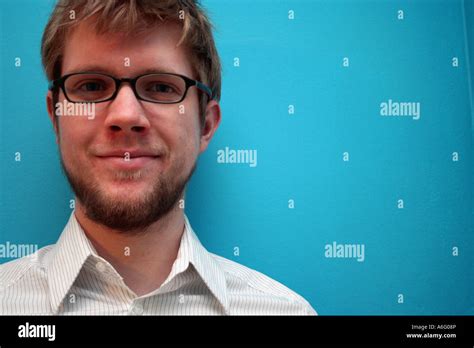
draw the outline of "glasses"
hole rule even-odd
[[[171,73],[154,73],[141,75],[134,78],[116,78],[106,74],[91,72],[82,72],[65,75],[58,79],[51,82],[49,89],[54,90],[61,88],[67,100],[74,103],[100,103],[112,100],[117,96],[120,86],[124,82],[129,82],[137,99],[153,103],[168,104],[178,103],[184,100],[189,87],[195,86],[199,89],[204,92],[212,99],[213,95],[212,90],[201,82],[194,80],[182,75]]]

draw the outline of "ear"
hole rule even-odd
[[[59,130],[58,119],[55,114],[55,107],[53,104],[53,95],[51,90],[49,90],[46,97],[47,110],[49,117],[51,121],[52,122],[56,137],[56,141],[59,145]]]
[[[214,100],[210,100],[207,105],[205,112],[205,121],[201,132],[200,141],[200,146],[199,153],[204,152],[207,148],[212,138],[220,123],[221,119],[221,112],[220,107],[218,102]]]

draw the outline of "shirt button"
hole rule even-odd
[[[96,265],[96,269],[100,271],[100,272],[104,272],[106,269],[105,265],[103,265],[105,264],[101,262],[97,262]]]
[[[142,305],[137,303],[137,305],[136,303],[132,309],[132,313],[137,315],[141,315],[143,313],[143,309]]]

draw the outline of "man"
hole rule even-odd
[[[54,128],[64,171],[76,196],[75,208],[57,244],[40,249],[35,255],[1,265],[1,313],[6,314],[258,314],[317,314],[304,299],[279,283],[255,271],[206,251],[195,235],[182,209],[185,187],[193,172],[198,155],[205,151],[220,123],[220,65],[209,22],[201,7],[192,0],[146,1],[115,1],[61,0],[56,6],[45,30],[42,43],[42,58],[47,76],[51,83],[47,96],[48,112]]]

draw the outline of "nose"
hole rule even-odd
[[[122,84],[114,100],[111,101],[107,108],[106,113],[105,125],[110,132],[117,133],[146,133],[150,127],[150,123],[140,102],[136,97],[130,85],[128,84]]]

